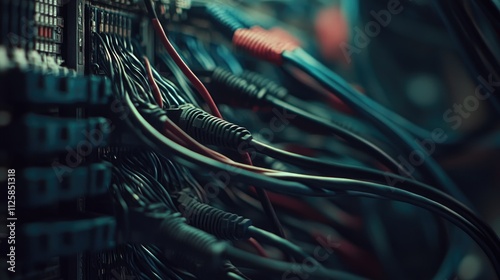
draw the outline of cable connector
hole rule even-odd
[[[286,88],[267,78],[258,73],[250,71],[245,71],[239,76],[244,79],[250,83],[262,89],[266,89],[268,94],[280,99],[284,99],[289,97],[289,93]]]
[[[276,32],[266,30],[257,26],[255,26],[249,29],[239,29],[235,31],[232,41],[235,46],[248,52],[252,55],[261,59],[263,59],[275,64],[280,65],[283,63],[282,53],[286,51],[291,51],[297,49],[299,45],[296,40],[293,40],[286,36],[276,36]]]
[[[227,244],[218,240],[212,235],[189,225],[185,223],[185,219],[179,213],[175,213],[164,219],[163,220],[156,235],[159,240],[157,241],[163,240],[159,245],[164,245],[169,250],[180,252],[189,256],[191,260],[209,269],[210,268],[216,270],[221,267],[224,262],[223,254],[225,251]]]
[[[267,103],[267,98],[270,97],[276,98],[284,100],[290,97],[287,89],[271,80],[266,78],[255,72],[245,71],[239,76],[236,75],[222,68],[216,68],[208,74],[210,78],[210,82],[217,90],[217,92],[224,92],[232,96],[223,96],[224,99],[230,99],[227,101],[237,101],[237,104],[249,107],[264,105]]]
[[[167,209],[164,204],[150,204],[146,206],[140,207],[129,208],[125,202],[121,193],[115,188],[115,193],[117,200],[115,207],[119,229],[118,242],[123,243],[133,242],[131,243],[152,244],[164,249],[167,257],[172,260],[176,254],[181,254],[190,267],[194,266],[208,272],[214,273],[218,273],[224,264],[224,254],[227,247],[227,243],[220,241],[212,235],[206,232],[187,224],[185,218],[179,213],[174,213]]]
[[[181,192],[178,198],[179,208],[190,225],[203,230],[221,239],[233,240],[248,239],[249,237],[248,228],[252,225],[252,221],[238,215],[221,210],[200,202],[188,194]]]
[[[259,105],[269,92],[266,89],[258,86],[250,82],[246,79],[244,77],[238,76],[222,68],[215,68],[211,73],[210,80],[211,78],[211,84],[217,88],[219,92],[225,92],[228,94],[233,94],[237,95],[235,99],[237,99],[239,104],[250,105]]]
[[[171,108],[166,110],[168,117],[189,135],[198,141],[203,144],[212,145],[233,149],[237,149],[244,143],[249,143],[253,138],[250,132],[245,128],[213,116],[198,108],[191,104],[185,104],[175,108]]]

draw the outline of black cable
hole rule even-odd
[[[360,180],[374,180],[388,183],[390,186],[404,181],[419,182],[414,180],[388,172],[384,172],[369,168],[338,163],[331,161],[327,161],[290,152],[277,148],[254,139],[252,139],[250,145],[257,152],[271,157],[281,161],[289,163],[307,170],[329,176],[342,176],[359,179]]]
[[[227,274],[227,278],[233,280],[246,280],[246,279],[239,275],[233,272],[228,272]]]
[[[299,247],[289,241],[274,234],[261,229],[251,225],[248,229],[250,236],[261,242],[276,246],[277,248],[290,255],[294,257],[297,261],[301,262],[307,259],[311,261],[315,265],[320,265],[316,260],[312,259],[312,257],[305,252]]]
[[[346,141],[349,145],[362,151],[376,159],[394,172],[400,172],[403,174],[408,175],[405,169],[388,154],[377,146],[366,139],[347,130],[331,122],[321,119],[318,117],[279,99],[269,95],[268,99],[273,105],[283,109],[301,119],[319,126],[325,130],[331,132]]]
[[[270,221],[274,232],[283,238],[287,238],[286,237],[283,227],[271,202],[269,197],[263,188],[257,187],[255,187],[255,189],[258,199],[260,202],[264,212]]]
[[[297,265],[292,263],[288,263],[271,259],[262,258],[238,249],[229,246],[226,251],[226,256],[233,262],[248,267],[257,268],[263,271],[274,274],[279,274],[285,277],[292,276],[297,270]],[[326,269],[319,267],[316,269],[312,269],[308,267],[307,275],[313,279],[332,279],[353,280],[366,279],[361,277],[344,272],[331,270],[332,269]],[[286,275],[282,274],[286,272]]]
[[[195,104],[199,107],[200,102],[198,102],[197,97],[193,92],[186,78],[175,63],[171,57],[164,53],[162,54],[158,54],[161,62],[163,62],[173,75],[177,83],[180,87],[181,91],[178,92],[183,95],[190,103]]]

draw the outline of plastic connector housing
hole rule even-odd
[[[217,237],[222,239],[233,240],[248,239],[249,237],[248,228],[252,225],[252,221],[241,216],[218,209],[198,201],[194,198],[184,193],[181,193],[178,199],[180,209],[190,225],[196,227],[216,236]]]

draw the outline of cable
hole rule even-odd
[[[227,279],[238,280],[246,280],[246,279],[239,275],[238,275],[233,272],[228,272],[227,277],[229,278]]]
[[[153,93],[157,103],[161,109],[163,107],[162,96],[162,95],[159,88],[157,83],[155,81],[151,68],[150,63],[147,57],[145,55],[143,58],[147,72],[147,76],[149,81],[152,88]]]
[[[250,235],[256,239],[262,242],[270,244],[275,246],[279,249],[291,255],[296,259],[301,262],[305,260],[312,260],[313,265],[319,265],[319,263],[306,253],[299,247],[295,245],[289,241],[280,237],[276,235],[251,225],[248,229]]]
[[[326,121],[305,111],[293,106],[277,98],[269,96],[268,100],[274,105],[291,113],[302,119],[317,125],[328,131],[329,131],[345,140],[351,147],[357,148],[373,157],[395,172],[399,172],[410,177],[411,175],[407,173],[406,169],[397,162],[393,158],[379,147],[358,135],[355,134],[331,122]]]
[[[164,31],[162,26],[158,19],[153,7],[151,0],[144,0],[153,26],[163,45],[168,53],[191,83],[194,86],[205,101],[214,115],[220,118],[223,118],[219,111],[209,92],[203,84],[198,78],[191,70],[182,59],[177,52],[173,46],[170,42]]]
[[[234,262],[245,266],[257,268],[273,274],[281,274],[284,278],[293,275],[297,270],[297,265],[274,260],[261,258],[246,252],[230,247],[226,251],[226,256]],[[313,279],[331,279],[354,280],[359,280],[364,278],[347,273],[319,267],[314,269],[308,268],[307,275]]]
[[[160,59],[170,71],[173,75],[177,83],[182,90],[178,92],[181,94],[184,94],[186,99],[191,103],[196,105],[199,106],[199,103],[191,89],[186,79],[186,78],[177,66],[173,60],[170,56],[164,53],[162,53],[158,54],[158,55]]]
[[[258,242],[258,241],[251,237],[248,241],[253,246],[260,256],[265,258],[269,258],[269,256],[263,247]]]

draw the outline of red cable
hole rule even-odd
[[[162,107],[163,109],[163,102],[160,90],[154,78],[149,60],[148,59],[146,56],[143,56],[143,59],[145,63],[145,67],[147,72],[148,79],[152,88],[156,101],[161,109]]]
[[[204,85],[185,63],[179,55],[173,46],[168,39],[161,24],[156,17],[151,20],[154,28],[166,50],[171,57],[191,83],[197,90],[208,105],[213,115],[217,117],[222,119],[222,116],[211,96],[209,92]]]
[[[261,257],[269,258],[269,256],[265,250],[259,242],[253,238],[249,238],[248,241],[255,249]]]
[[[311,236],[325,249],[325,253],[331,252],[337,254],[344,259],[349,266],[353,269],[360,272],[370,279],[384,279],[384,273],[381,265],[379,261],[375,256],[347,240],[335,234],[330,234],[326,235],[320,232],[315,231],[311,232]]]

